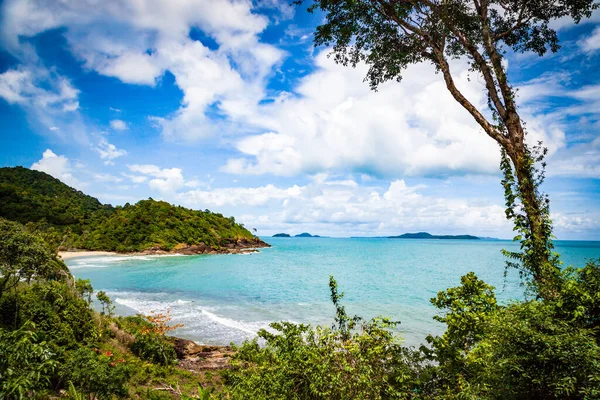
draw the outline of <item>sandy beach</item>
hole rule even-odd
[[[107,256],[120,255],[119,253],[106,251],[61,251],[57,253],[63,260],[70,259],[78,257],[103,256]]]

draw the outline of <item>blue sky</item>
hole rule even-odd
[[[6,0],[0,5],[0,165],[20,165],[42,170],[107,203],[122,204],[150,197],[199,209],[208,209],[232,216],[262,234],[308,232],[336,236],[373,236],[419,231],[511,237],[511,225],[504,218],[498,147],[449,96],[439,75],[427,64],[410,66],[401,83],[386,83],[375,94],[363,80],[366,68],[342,68],[326,57],[328,49],[314,49],[311,33],[322,17],[274,0],[181,0],[176,2],[153,0],[60,1]],[[542,59],[532,54],[508,54],[508,69],[512,82],[519,88],[520,111],[527,124],[531,143],[542,139],[549,150],[547,179],[544,188],[550,195],[558,239],[600,239],[600,12],[575,27],[567,20],[554,21],[563,49]],[[473,103],[485,107],[481,78],[470,74],[464,61],[458,59],[451,65],[463,91]]]

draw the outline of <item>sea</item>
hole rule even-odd
[[[384,316],[400,322],[396,329],[407,345],[418,346],[428,334],[442,334],[444,325],[432,319],[439,311],[429,302],[438,292],[460,284],[460,277],[471,271],[495,288],[499,302],[504,303],[525,298],[525,291],[517,271],[505,269],[505,259],[500,250],[518,250],[518,245],[509,241],[360,238],[262,238],[273,246],[255,253],[222,255],[174,256],[108,256],[72,258],[66,262],[75,277],[90,280],[95,291],[104,290],[115,303],[117,315],[150,314],[154,312],[171,312],[173,324],[184,324],[171,334],[205,344],[238,344],[255,337],[258,330],[278,320],[315,325],[332,325],[335,311],[331,302],[328,284],[330,275],[336,279],[340,291],[344,293],[343,303],[348,313],[366,318]],[[555,245],[564,265],[584,266],[586,262],[600,258],[600,242],[582,241],[557,241]]]

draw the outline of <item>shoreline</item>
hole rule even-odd
[[[65,260],[82,257],[109,256],[133,256],[164,255],[191,255],[214,254],[242,254],[258,252],[260,248],[267,248],[272,246],[259,239],[257,240],[240,240],[228,243],[223,246],[216,248],[206,245],[202,243],[198,245],[191,245],[181,244],[168,251],[158,248],[152,248],[137,252],[98,251],[81,249],[73,249],[65,251],[59,251],[58,256],[63,260]]]
[[[83,251],[75,250],[69,251],[58,251],[58,255],[62,260],[66,260],[81,257],[107,256],[131,255],[128,253],[120,253],[108,251],[93,251],[81,250]]]

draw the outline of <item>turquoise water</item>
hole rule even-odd
[[[444,326],[431,319],[436,312],[428,300],[439,291],[459,284],[460,276],[472,271],[487,282],[496,286],[498,299],[505,301],[523,297],[517,273],[513,270],[504,279],[504,259],[500,252],[501,248],[516,249],[512,242],[493,241],[303,238],[265,238],[273,247],[256,253],[240,255],[163,256],[111,256],[76,258],[67,262],[76,278],[90,279],[95,289],[106,291],[117,304],[117,312],[123,315],[171,310],[174,322],[184,325],[173,334],[208,344],[226,344],[252,338],[257,330],[273,321],[284,320],[315,324],[332,324],[334,309],[329,300],[328,275],[334,275],[341,290],[346,293],[344,300],[349,312],[368,317],[383,315],[402,321],[398,329],[408,344],[415,345],[422,342],[428,333],[441,333]],[[565,264],[583,266],[587,259],[600,258],[600,242],[557,241],[557,248]]]

